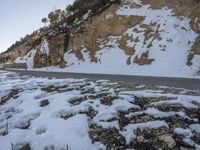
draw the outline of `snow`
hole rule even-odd
[[[178,96],[178,95],[170,93],[161,93],[164,91],[150,90],[141,90],[139,91],[126,91],[120,92],[120,94],[125,95],[132,95],[140,97],[142,96],[143,97],[152,97],[156,98],[157,96],[157,98],[162,97],[177,98]]]
[[[188,119],[191,120],[191,118],[189,117],[183,112],[182,111],[178,112],[173,111],[165,112],[159,110],[153,107],[150,107],[148,108],[144,111],[130,113],[127,115],[125,116],[129,118],[132,117],[134,117],[140,115],[147,114],[145,115],[153,116],[155,118],[166,118],[172,116],[178,116],[184,119]]]
[[[193,137],[193,135],[190,129],[176,128],[174,131],[175,133],[184,137],[183,141],[185,142],[183,143],[186,143],[191,146],[195,147],[196,149],[200,149],[200,145],[196,144],[191,138]]]
[[[193,131],[199,134],[200,134],[200,124],[193,124],[189,126],[191,129]]]
[[[130,110],[128,109],[135,108],[140,109],[140,107],[136,105],[130,103],[130,102],[122,100],[114,100],[113,103],[113,107],[118,111],[123,111],[121,112],[125,111],[123,112]]]
[[[188,118],[190,117],[186,116],[184,112],[172,112],[174,111],[164,112],[157,110],[159,109],[153,108],[149,108],[145,111],[145,115],[146,114],[156,117],[154,118],[159,118],[172,116],[176,115],[180,116],[184,118]]]
[[[74,23],[75,24],[77,25],[80,24],[89,18],[91,14],[91,10],[88,10],[88,12],[82,16],[82,19],[79,18],[79,20],[77,17]]]
[[[88,135],[88,126],[87,119],[86,115],[77,115],[70,119],[66,121],[51,115],[56,112],[67,107],[66,100],[78,94],[77,92],[72,92],[69,94],[55,94],[53,97],[51,94],[47,94],[38,89],[38,84],[50,84],[63,81],[64,80],[57,80],[55,81],[47,79],[37,78],[39,79],[32,78],[24,81],[19,79],[9,80],[4,80],[3,85],[1,82],[1,88],[9,87],[0,91],[11,89],[14,87],[20,87],[27,92],[22,92],[16,100],[12,99],[9,103],[5,105],[0,107],[1,112],[0,119],[5,120],[0,123],[0,126],[5,126],[7,121],[7,120],[2,118],[6,117],[3,114],[7,111],[12,108],[16,113],[16,110],[20,110],[15,114],[11,114],[8,120],[9,124],[9,134],[3,138],[4,137],[0,136],[0,148],[6,150],[11,146],[10,142],[12,142],[14,145],[21,142],[24,143],[32,141],[31,145],[33,149],[38,149],[38,146],[43,147],[53,144],[57,148],[62,148],[68,145],[72,149],[94,149],[94,146],[92,145]],[[44,98],[48,98],[51,104],[49,108],[43,109],[39,108],[38,105],[39,101]],[[24,126],[28,125],[31,119],[31,123],[30,130],[26,131],[25,130],[17,129],[21,127],[19,126]],[[10,88],[9,84],[13,85]],[[74,82],[71,79],[70,82]],[[77,142],[71,142],[75,140]]]
[[[185,137],[192,137],[192,133],[190,129],[176,128],[174,131],[176,134],[181,135]]]
[[[87,79],[58,79],[38,78],[26,76],[18,76],[17,74],[0,71],[0,98],[1,100],[13,90],[18,89],[19,91],[16,95],[11,97],[5,104],[0,104],[0,149],[7,150],[11,149],[12,144],[16,148],[22,145],[29,143],[32,148],[38,150],[53,146],[56,149],[62,149],[79,150],[86,149],[91,150],[106,149],[106,146],[100,142],[93,142],[89,134],[90,129],[90,125],[95,124],[105,129],[114,128],[118,130],[121,135],[125,138],[127,145],[137,136],[137,130],[164,128],[169,128],[168,123],[163,120],[171,116],[177,116],[194,122],[194,118],[190,118],[189,115],[182,111],[170,111],[166,112],[158,110],[155,106],[161,102],[160,100],[149,103],[149,107],[144,110],[141,107],[134,103],[134,98],[136,95],[144,98],[147,97],[152,99],[161,97],[172,98],[180,103],[184,103],[184,107],[189,108],[193,102],[196,102],[192,108],[197,108],[199,103],[200,105],[199,96],[184,95],[167,93],[164,93],[163,89],[157,90],[144,90],[136,88],[136,91],[129,91],[124,88],[114,88],[119,84],[106,80],[90,81]],[[178,127],[174,130],[175,133],[184,137],[184,142],[190,141],[194,146],[198,148],[198,145],[191,138],[194,133],[200,134],[200,126],[197,119],[196,123],[190,124],[188,128],[185,129]],[[155,119],[154,120],[137,123],[133,123],[131,122],[121,128],[118,118],[120,112],[126,112],[125,118],[137,117],[140,115],[147,115]],[[41,105],[41,101],[48,100],[49,105],[42,107]],[[102,97],[109,101],[111,104],[102,103]],[[171,103],[172,99],[166,100],[165,103]],[[146,88],[146,85],[139,85],[138,87]],[[137,110],[133,112],[129,112],[130,109]],[[81,101],[78,103],[73,103],[79,100]],[[88,90],[91,92],[84,92]]]
[[[178,97],[177,99],[165,101],[161,101],[153,103],[154,105],[167,104],[179,104],[184,107],[187,108],[191,109],[194,108],[199,108],[193,103],[195,102],[199,104],[200,104],[200,96],[196,96],[184,95],[177,95]]]
[[[150,49],[148,46],[151,42],[153,37],[151,38],[144,44],[145,39],[144,34],[144,28],[140,28],[140,24],[131,28],[127,30],[126,35],[139,39],[140,42],[136,43],[134,41],[130,41],[126,44],[131,47],[135,47],[136,53],[132,56],[131,60],[132,62],[136,55],[140,56],[144,52],[149,51],[150,58],[156,59],[151,65],[143,66],[136,66],[135,64],[131,65],[132,69],[131,70],[127,68],[127,74],[142,75],[165,76],[178,76],[176,77],[185,76],[192,76],[198,68],[197,64],[199,64],[199,59],[194,59],[194,65],[192,69],[186,66],[186,61],[188,52],[187,51],[192,48],[190,43],[188,46],[188,42],[194,42],[197,36],[197,34],[191,30],[189,23],[190,19],[183,17],[179,17],[174,16],[172,10],[167,8],[163,8],[160,10],[155,10],[151,9],[150,5],[144,5],[140,8],[132,8],[129,6],[124,5],[116,12],[118,15],[127,16],[135,15],[144,16],[145,20],[141,23],[144,24],[149,25],[156,22],[156,26],[151,27],[155,33],[158,28],[160,36],[163,40],[155,40],[152,47]],[[165,46],[165,51],[162,51],[159,45]],[[135,0],[131,1],[136,3],[141,4],[141,1]],[[180,27],[185,27],[186,29],[185,31]],[[135,29],[139,30],[139,32],[136,32]]]
[[[129,144],[132,139],[135,138],[134,130],[135,131],[138,129],[146,129],[144,128],[150,129],[154,129],[163,127],[167,127],[168,129],[168,124],[164,121],[150,121],[148,122],[135,124],[131,124],[125,127],[125,131],[122,132],[122,135],[125,136],[127,144]]]
[[[45,38],[41,46],[40,51],[42,54],[46,54],[49,55],[49,45],[46,39]]]

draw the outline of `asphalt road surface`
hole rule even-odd
[[[94,74],[78,73],[74,73],[58,72],[54,72],[36,71],[16,70],[9,70],[3,69],[3,70],[17,73],[21,75],[29,75],[39,77],[43,77],[63,79],[68,78],[87,78],[92,80],[105,79],[113,81],[123,82],[133,84],[144,84],[153,86],[157,85],[162,86],[166,86],[173,87],[190,89],[195,90],[200,90],[200,79],[180,78],[174,78],[162,77],[142,76],[121,75],[117,75],[99,74]]]

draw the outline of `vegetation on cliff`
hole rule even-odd
[[[24,54],[26,54],[33,48],[41,42],[43,37],[49,35],[53,35],[67,32],[72,26],[76,26],[78,24],[74,21],[81,19],[87,12],[87,11],[91,9],[93,15],[107,6],[111,5],[111,3],[120,3],[120,0],[75,0],[74,4],[66,6],[66,10],[56,9],[58,10],[52,11],[48,14],[48,17],[46,17],[41,20],[45,25],[45,27],[43,27],[35,31],[31,34],[21,38],[19,41],[17,41],[12,45],[4,52],[0,54],[0,63],[4,63],[6,62],[15,60],[17,57],[24,56]],[[19,49],[22,45],[26,47],[27,45],[27,48]],[[49,23],[48,27],[46,24]]]

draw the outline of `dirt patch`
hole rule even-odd
[[[90,130],[89,132],[90,138],[91,138],[93,142],[100,142],[104,144],[105,146],[106,144],[107,149],[111,149],[120,150],[126,149],[126,146],[124,137],[120,134],[118,130],[114,128],[104,129],[103,128],[98,126],[94,124],[90,126]]]
[[[40,89],[43,91],[50,93],[50,92],[59,91],[59,89],[53,85],[50,85],[48,86]]]
[[[0,105],[3,105],[4,104],[12,98],[15,99],[19,96],[16,95],[21,91],[18,89],[12,89],[10,93],[9,94],[5,96],[0,99]]]
[[[29,143],[26,144],[22,143],[21,143],[14,145],[11,143],[12,147],[13,150],[32,150],[32,149]]]
[[[135,63],[139,65],[147,65],[151,64],[154,60],[154,59],[149,58],[149,51],[143,53],[142,54],[140,57],[137,55],[136,56],[134,59],[134,63]]]
[[[78,105],[82,103],[82,102],[86,100],[86,97],[76,97],[69,100],[70,105],[71,104],[74,105]]]
[[[169,132],[167,128],[160,128],[158,129],[146,129],[140,130],[139,128],[136,132],[137,138],[134,139],[131,143],[132,147],[139,150],[141,149],[142,150],[150,150],[165,149],[169,149],[169,147],[167,143],[163,142],[161,142],[161,139],[159,137],[163,135],[169,134]],[[168,136],[172,138],[172,141],[173,139],[170,135]]]
[[[100,99],[101,104],[111,106],[112,105],[112,101],[118,98],[117,96],[111,96],[107,95],[109,96],[102,96]]]
[[[40,101],[40,107],[44,107],[48,105],[49,105],[49,101],[47,100],[44,100]]]

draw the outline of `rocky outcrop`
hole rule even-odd
[[[91,62],[97,62],[97,59],[95,55],[98,50],[100,50],[100,44],[98,41],[98,39],[106,40],[109,36],[120,36],[124,34],[127,29],[134,26],[138,24],[145,19],[141,16],[135,16],[123,17],[116,14],[115,12],[119,9],[120,5],[118,4],[114,4],[109,7],[109,8],[105,10],[101,13],[93,17],[87,21],[82,24],[81,25],[77,30],[77,28],[73,28],[70,32],[69,45],[68,50],[74,49],[72,51],[79,54],[83,46],[89,51]],[[134,48],[129,48],[126,43],[127,38],[123,36],[123,37],[119,39],[119,47],[120,47],[124,50],[127,55],[135,53],[134,52]],[[81,60],[81,57],[77,57],[80,58]]]
[[[187,64],[188,66],[192,66],[193,62],[192,64],[192,61],[195,55],[200,55],[200,35],[199,35],[194,44],[191,51],[188,55]]]
[[[34,57],[33,59],[34,65],[33,63],[34,68],[36,68],[47,67],[51,65],[51,62],[49,52],[49,45],[48,45],[46,40],[44,39],[40,45],[36,48],[36,52]]]
[[[171,9],[173,9],[173,11],[174,15],[179,16],[184,16],[189,17],[191,13],[196,7],[198,3],[198,0],[189,0],[191,1],[185,0],[143,0],[142,3],[144,4],[148,4],[152,7],[150,8],[157,9],[161,9],[165,7],[167,7]]]
[[[195,42],[192,47],[191,51],[188,56],[187,63],[188,66],[191,66],[193,64],[192,61],[195,55],[200,55],[200,3],[192,12],[190,15],[191,21],[190,20],[190,25],[193,31],[195,31],[198,35],[198,37],[197,37]]]
[[[195,32],[200,34],[200,4],[194,9],[193,10],[190,15],[191,21],[190,20],[190,25],[193,31],[195,31]]]
[[[150,59],[149,56],[149,52],[148,51],[144,53],[142,53],[142,54],[139,58],[137,54],[136,58],[135,56],[134,63],[137,63],[139,65],[151,64],[152,62],[153,60],[154,62],[154,59]]]
[[[89,53],[91,62],[99,62],[96,56],[96,52],[100,50],[100,43],[98,39],[106,40],[110,35],[115,36],[121,36],[127,29],[136,25],[140,23],[144,20],[144,16],[134,16],[124,17],[120,16],[115,13],[121,5],[119,4],[113,4],[102,12],[92,17],[87,21],[81,23],[78,27],[76,26],[72,28],[65,33],[61,33],[54,36],[47,36],[49,44],[49,58],[45,55],[41,55],[38,49],[34,59],[34,68],[51,66],[52,65],[64,67],[66,62],[63,58],[65,52],[74,53],[79,60],[84,61],[82,51],[84,47]],[[133,55],[135,51],[134,47],[128,47],[126,43],[129,38],[125,34],[122,38],[118,39],[119,47],[124,50],[126,55]],[[90,15],[92,14],[87,14]]]
[[[51,65],[59,65],[60,62],[63,57],[66,50],[65,47],[65,34],[58,34],[60,35],[53,36],[48,39],[49,43],[49,50],[50,48],[49,55],[50,55]]]
[[[41,42],[43,37],[46,33],[47,31],[45,27],[44,29],[39,31],[40,30],[33,32],[34,33],[30,36],[27,37],[29,38],[24,38],[24,40],[20,42],[15,42],[17,43],[13,45],[15,46],[12,46],[6,51],[0,54],[0,56],[8,58],[7,61],[8,62],[13,62],[18,58],[22,57],[26,55],[33,49],[34,49],[39,46]]]
[[[66,19],[39,32],[18,46],[11,50],[16,57],[12,57],[12,61],[19,57],[26,55],[32,48],[37,49],[33,61],[33,67],[37,68],[53,66],[57,66],[64,68],[72,65],[75,63],[69,61],[72,55],[76,57],[78,63],[85,62],[88,60],[92,63],[101,64],[102,62],[100,56],[102,50],[111,49],[120,49],[124,55],[124,62],[128,65],[136,65],[140,66],[153,64],[151,62],[156,62],[158,58],[153,57],[157,51],[164,57],[164,52],[179,46],[184,43],[183,49],[188,48],[186,56],[188,58],[183,57],[180,59],[187,59],[184,65],[192,66],[193,59],[195,55],[200,55],[200,4],[195,0],[188,1],[186,0],[150,0],[134,1],[130,0],[112,1],[107,0],[105,1],[86,1],[79,11],[70,16]],[[181,36],[184,36],[186,32],[194,32],[197,38],[191,38],[185,41],[180,40]],[[40,52],[45,39],[47,41],[49,50],[48,54]],[[145,11],[154,14],[154,10],[156,10],[154,18],[144,13]],[[182,32],[177,39],[173,39],[173,37],[176,32]],[[162,15],[167,19],[162,21]],[[68,60],[64,55],[69,55]],[[169,15],[171,17],[171,21],[168,20]],[[171,43],[180,43],[176,45]],[[133,9],[131,14],[128,13]],[[169,25],[169,29],[165,27]],[[169,57],[173,57],[171,53]],[[87,54],[89,58],[85,58]],[[161,13],[166,10],[163,14]],[[159,16],[159,11],[161,15]]]
[[[117,42],[120,49],[121,48],[128,57],[127,62],[128,65],[135,63],[142,65],[151,64],[154,59],[149,58],[149,51],[144,52],[141,56],[136,55],[133,59],[134,61],[130,59],[134,54],[136,50],[135,47],[131,47],[126,44],[129,40],[137,42],[141,42],[137,38],[133,39],[133,37],[124,34],[128,29],[140,24],[140,27],[144,29],[144,44],[147,44],[147,48],[151,48],[154,41],[158,40],[162,40],[159,29],[160,24],[153,23],[149,25],[145,24],[141,24],[141,22],[144,21],[144,16],[120,16],[115,13],[119,8],[126,3],[120,4],[113,4],[102,12],[90,18],[86,21],[80,24],[78,27],[76,26],[68,31],[69,35],[68,47],[64,50],[65,45],[59,46],[61,50],[57,51],[53,51],[51,59],[54,66],[59,64],[58,60],[61,60],[58,58],[63,58],[63,52],[71,51],[69,52],[74,54],[79,60],[84,61],[83,53],[83,49],[86,49],[89,53],[90,57],[90,61],[96,63],[99,61],[95,53],[101,49],[100,45],[103,43],[98,40],[105,41],[111,36],[119,37]],[[189,4],[184,0],[177,2],[164,0],[159,2],[155,0],[147,0],[142,2],[145,4],[149,4],[154,9],[161,9],[166,6],[174,10],[174,14],[178,16],[178,15],[191,17],[191,28],[195,31],[197,31],[197,22],[193,23],[195,16],[198,16],[198,9],[196,6],[196,0],[193,1]],[[192,48],[194,53],[197,54],[196,50],[198,46],[198,40]],[[63,44],[63,40],[59,39],[54,39],[50,41],[59,41]],[[142,7],[134,3],[130,6],[135,7]],[[187,56],[190,57],[191,53]],[[86,15],[90,15],[88,12]],[[64,35],[60,36],[64,38]],[[157,27],[153,29],[156,25]],[[148,39],[150,41],[148,44]]]

